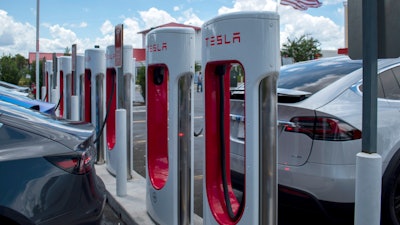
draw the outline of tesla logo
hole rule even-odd
[[[205,39],[206,43],[206,47],[211,46],[223,45],[227,45],[236,43],[240,43],[240,32],[235,32],[231,35],[225,34],[221,35],[206,37]]]
[[[149,45],[148,46],[148,51],[151,52],[155,52],[166,51],[167,49],[167,44],[168,43],[164,42],[161,44],[157,43]]]
[[[107,60],[114,59],[115,59],[115,53],[111,54],[106,54],[106,58]]]

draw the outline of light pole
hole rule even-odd
[[[40,0],[37,0],[37,7],[36,24],[36,99],[38,100],[40,97],[40,93],[39,84],[40,86],[39,77],[39,15],[40,9],[39,11],[40,5]]]

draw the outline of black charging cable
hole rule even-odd
[[[219,123],[220,129],[220,135],[221,157],[222,178],[224,197],[227,208],[228,213],[230,218],[234,220],[238,219],[242,212],[244,207],[244,203],[243,198],[240,203],[239,208],[236,214],[233,211],[232,206],[229,195],[227,176],[226,169],[226,164],[227,166],[226,160],[227,160],[225,156],[226,154],[225,138],[225,131],[224,127],[225,125],[224,116],[225,112],[224,101],[225,100],[224,93],[224,80],[225,70],[226,70],[225,66],[217,66],[215,72],[219,77],[220,89],[220,119]]]
[[[46,90],[46,94],[43,99],[45,101],[48,95],[48,92]]]
[[[108,118],[109,113],[111,109],[112,100],[115,93],[115,81],[117,78],[115,73],[114,75],[115,79],[112,79],[113,82],[112,83],[111,95],[110,95],[108,100],[109,104],[107,106],[106,114],[100,130],[98,134],[98,135],[94,141],[94,144],[97,143],[101,136],[102,136],[104,128]]]
[[[56,106],[55,111],[59,108],[61,100],[63,99],[63,92],[61,92],[61,95]]]

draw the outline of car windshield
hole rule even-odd
[[[346,75],[362,67],[362,60],[352,60],[347,57],[333,57],[331,58],[325,58],[298,63],[282,66],[280,72],[278,82],[278,88],[287,89],[291,89],[308,92],[313,94]]]

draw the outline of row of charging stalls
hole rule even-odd
[[[203,224],[277,224],[277,174],[276,162],[277,126],[276,85],[280,69],[279,50],[279,16],[272,12],[240,12],[219,16],[205,23],[202,28],[202,68],[204,76],[205,136],[205,152],[203,190]],[[192,224],[193,204],[193,137],[192,98],[193,93],[192,82],[194,61],[193,30],[182,28],[157,28],[147,34],[147,81],[146,91],[147,111],[147,142],[146,183],[147,187],[146,202],[147,212],[157,224]],[[230,123],[231,119],[230,108],[230,69],[237,65],[241,66],[245,75],[244,124],[245,181],[242,199],[237,198],[232,187],[230,173]]]
[[[71,70],[72,60],[70,56],[64,56],[55,58],[56,65],[53,69],[53,60],[45,61],[44,68],[44,85],[42,88],[42,100],[46,102],[50,102],[58,104],[57,111],[57,115],[66,118],[71,119],[71,101],[70,97],[73,95],[78,95],[82,92],[81,89],[83,81],[81,78],[84,74],[84,55],[76,55],[76,71]],[[79,120],[85,118],[81,115],[79,115]],[[56,76],[52,75],[56,73]],[[81,110],[82,112],[85,110]]]
[[[114,46],[108,46],[106,51],[100,48],[86,49],[84,55],[80,54],[76,55],[75,62],[72,62],[72,56],[67,56],[53,57],[53,61],[46,61],[44,76],[45,86],[43,87],[44,93],[43,100],[49,102],[56,104],[56,115],[63,118],[71,119],[71,96],[77,95],[79,100],[79,111],[78,120],[88,122],[93,124],[96,130],[95,143],[98,150],[97,159],[97,163],[107,163],[107,168],[111,174],[115,175],[117,164],[115,144],[116,137],[115,124],[115,111],[118,106],[126,109],[127,113],[127,121],[132,121],[133,103],[136,70],[133,55],[133,47],[125,44],[124,48],[123,71],[122,78],[119,82],[114,64],[115,59],[114,50]],[[127,138],[128,154],[127,152],[128,170],[128,178],[131,178],[132,158],[133,145],[130,143],[132,138]],[[132,123],[127,123],[127,136],[131,137]],[[72,70],[72,63],[74,63],[75,70]]]
[[[271,12],[240,12],[219,16],[205,23],[202,28],[202,71],[204,75],[205,104],[205,154],[203,188],[203,224],[275,224],[277,215],[276,140],[277,125],[276,86],[280,66],[279,53],[279,15]],[[157,28],[147,34],[147,70],[146,89],[147,119],[146,204],[147,212],[157,224],[193,224],[193,86],[195,41],[194,30],[190,28]],[[106,51],[97,48],[85,50],[84,74],[71,76],[71,57],[59,57],[53,65],[53,77],[49,76],[51,91],[50,100],[58,104],[57,114],[63,117],[69,116],[72,79],[76,80],[75,94],[79,94],[82,107],[82,120],[92,123],[96,129],[96,142],[99,152],[97,162],[106,162],[108,171],[115,175],[118,162],[115,146],[116,133],[115,128],[115,109],[126,108],[127,120],[132,121],[132,99],[134,71],[131,46],[124,46],[122,67],[115,68],[115,46],[108,46]],[[241,200],[237,199],[231,184],[230,171],[230,69],[235,65],[241,65],[245,75],[245,123],[244,127],[245,179],[243,196]],[[127,146],[128,174],[130,178],[132,150],[133,151],[131,132],[132,122],[127,125],[128,131]]]
[[[83,115],[84,121],[94,124],[97,136],[95,142],[99,151],[97,162],[102,163],[106,162],[107,169],[111,174],[116,175],[116,169],[119,162],[117,158],[118,151],[115,147],[116,141],[116,108],[125,108],[127,117],[125,121],[132,121],[133,105],[132,93],[134,90],[135,74],[135,61],[132,55],[133,47],[129,45],[124,45],[122,74],[118,75],[115,65],[115,46],[108,46],[105,51],[99,48],[89,49],[85,50],[85,73],[80,82],[81,101],[83,102]],[[127,173],[129,179],[131,178],[132,158],[133,147],[132,140],[132,123],[127,123]]]

